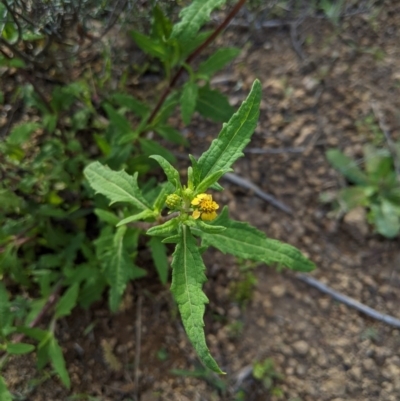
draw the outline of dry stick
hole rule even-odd
[[[232,173],[226,173],[222,178],[227,180],[235,184],[243,187],[247,189],[251,190],[258,196],[262,199],[268,202],[277,208],[291,215],[293,214],[292,210],[286,205],[279,201],[271,195],[268,194],[263,191],[256,185],[250,181]]]
[[[136,314],[136,318],[135,343],[136,341],[135,348],[134,373],[135,399],[138,400],[139,390],[139,367],[140,363],[141,341],[141,333],[142,329],[141,320],[142,307],[143,295],[139,294],[137,302]]]
[[[396,318],[389,315],[379,313],[379,312],[355,300],[332,289],[324,284],[318,280],[308,276],[301,274],[295,276],[302,281],[310,285],[324,293],[328,294],[336,300],[361,312],[372,318],[383,322],[396,328],[400,328],[400,320]]]
[[[239,0],[238,2],[225,19],[207,39],[196,49],[188,56],[183,65],[188,65],[207,47],[208,47],[221,32],[230,22],[238,12],[247,0]],[[182,74],[185,70],[184,66],[182,65],[175,74],[172,78],[168,86],[163,93],[160,98],[153,110],[147,121],[147,125],[153,121],[167,97],[172,89],[175,85]]]

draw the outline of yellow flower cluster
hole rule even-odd
[[[217,216],[216,210],[220,207],[212,198],[212,195],[203,193],[198,195],[191,201],[191,205],[195,206],[196,209],[194,210],[192,215],[194,219],[198,219],[200,216],[203,221],[209,221],[214,220]]]

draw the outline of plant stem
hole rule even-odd
[[[175,85],[182,74],[185,70],[184,64],[190,64],[206,47],[210,45],[221,32],[230,22],[238,12],[247,0],[239,0],[235,6],[231,11],[226,17],[224,21],[220,24],[210,36],[187,57],[185,61],[182,65],[174,75],[170,81],[168,86],[162,94],[148,119],[146,125],[150,124],[154,119],[161,108],[167,97],[172,89]]]

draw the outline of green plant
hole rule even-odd
[[[173,25],[157,6],[154,10],[150,37],[137,32],[131,33],[139,46],[163,65],[167,87],[154,105],[140,101],[126,92],[115,92],[105,95],[110,65],[106,69],[106,78],[93,89],[91,81],[82,80],[55,87],[48,93],[28,75],[34,71],[35,62],[21,55],[1,51],[1,65],[13,68],[31,84],[17,88],[13,96],[23,100],[25,115],[34,117],[13,126],[6,140],[0,143],[0,203],[0,279],[0,370],[6,363],[9,355],[36,352],[39,370],[50,364],[67,388],[71,384],[61,348],[56,337],[57,320],[69,315],[77,306],[87,308],[107,290],[110,309],[117,312],[127,283],[144,276],[148,271],[135,264],[140,236],[146,233],[154,265],[163,284],[168,282],[168,242],[177,243],[173,261],[172,289],[189,336],[205,365],[220,372],[205,343],[202,320],[206,298],[201,289],[205,277],[200,253],[210,245],[239,257],[270,263],[280,263],[295,270],[310,271],[314,266],[294,248],[266,238],[264,234],[247,224],[230,220],[226,209],[216,218],[216,203],[205,192],[208,188],[221,189],[217,182],[239,156],[249,140],[256,124],[261,93],[260,84],[256,82],[248,99],[234,116],[232,108],[220,93],[210,88],[210,77],[238,54],[238,49],[220,49],[195,68],[190,63],[218,34],[243,4],[241,0],[214,33],[201,33],[200,29],[213,9],[223,4],[223,0],[196,0],[182,10],[180,20]],[[178,173],[171,165],[176,159],[151,135],[156,134],[172,143],[186,144],[185,139],[167,121],[179,104],[183,121],[189,123],[195,110],[213,120],[230,120],[209,150],[196,161],[193,157],[187,185],[183,187]],[[157,161],[164,170],[169,181],[160,183],[148,176],[138,184],[138,177],[151,172]],[[0,399],[8,401],[12,397],[0,375]],[[12,10],[7,9],[7,21],[14,31],[19,28]],[[185,70],[190,80],[180,89],[175,86]],[[237,236],[247,238],[251,246],[245,242],[240,246],[233,242]],[[91,184],[100,194],[95,195],[82,174],[86,165],[85,173]],[[48,325],[36,328],[50,314]],[[165,203],[171,210],[172,214],[164,215]],[[0,27],[2,38],[0,45],[4,45],[4,27]],[[112,171],[108,167],[118,170],[124,168],[130,173]],[[123,204],[109,206],[109,200]],[[200,248],[195,237],[202,238]],[[190,283],[184,280],[183,268]]]
[[[265,360],[253,363],[253,377],[258,380],[262,382],[263,386],[268,390],[274,395],[279,397],[283,396],[283,392],[280,388],[275,386],[275,382],[283,379],[283,375],[275,370],[274,361],[270,358],[266,358]]]
[[[209,188],[221,190],[218,180],[231,169],[232,164],[243,155],[242,151],[249,141],[257,123],[261,98],[261,84],[256,80],[248,97],[222,130],[206,152],[197,160],[190,155],[192,166],[188,168],[188,178],[187,185],[182,185],[178,171],[165,159],[158,155],[150,156],[160,164],[164,171],[168,181],[162,184],[152,198],[146,198],[137,184],[137,172],[132,177],[123,171],[115,172],[97,162],[90,164],[85,170],[85,174],[95,191],[107,197],[113,203],[119,202],[131,205],[120,212],[122,219],[117,225],[113,240],[118,242],[117,254],[111,253],[114,284],[111,288],[119,295],[123,292],[131,271],[127,249],[128,243],[122,240],[127,230],[126,225],[135,221],[143,220],[154,226],[145,231],[147,235],[161,239],[161,243],[175,243],[172,265],[172,281],[171,290],[177,303],[186,332],[204,365],[217,373],[223,373],[207,348],[203,328],[203,316],[207,299],[201,288],[206,279],[201,253],[210,246],[235,256],[270,264],[275,263],[300,271],[311,271],[315,266],[295,248],[275,240],[269,239],[261,232],[246,223],[230,220],[226,206],[217,218],[218,204],[212,200],[212,196],[205,193]],[[165,205],[171,210],[166,217],[162,213]],[[196,237],[202,241],[200,246]]]
[[[230,283],[229,287],[229,291],[231,299],[236,302],[242,307],[245,307],[247,303],[251,300],[253,293],[255,287],[257,283],[257,279],[255,275],[252,270],[259,264],[248,260],[246,261],[238,259],[239,265],[240,274],[238,279]]]
[[[339,172],[344,175],[351,185],[340,190],[335,196],[338,206],[341,211],[347,212],[357,207],[365,207],[368,211],[368,220],[375,228],[378,233],[388,238],[394,238],[400,233],[400,189],[399,174],[395,168],[396,160],[399,160],[400,152],[400,143],[397,144],[393,154],[386,148],[378,148],[369,144],[364,147],[364,171],[359,167],[357,162],[346,155],[337,149],[332,149],[327,152],[327,157],[332,166]],[[332,201],[326,195],[322,197],[322,201]]]
[[[12,95],[23,100],[24,111],[33,118],[13,126],[5,141],[0,143],[0,171],[2,180],[0,184],[0,278],[5,281],[0,288],[0,352],[2,356],[0,368],[4,366],[9,355],[27,353],[37,350],[38,367],[42,368],[49,362],[60,377],[65,386],[69,387],[70,381],[61,350],[55,335],[58,319],[68,315],[77,305],[87,308],[109,288],[109,301],[112,312],[117,310],[127,281],[141,277],[147,272],[134,264],[141,227],[128,226],[114,228],[119,221],[119,209],[109,210],[105,197],[97,196],[94,209],[90,199],[91,190],[83,180],[82,169],[92,160],[98,159],[116,169],[127,166],[130,171],[148,172],[157,164],[147,155],[158,154],[173,163],[174,156],[149,135],[153,131],[173,143],[186,144],[185,139],[166,121],[180,103],[183,119],[188,122],[196,107],[204,114],[215,119],[229,118],[233,110],[222,95],[211,89],[208,84],[211,76],[237,55],[238,49],[220,49],[201,64],[195,73],[189,63],[188,52],[193,49],[192,59],[215,38],[224,25],[212,33],[198,33],[214,8],[224,4],[222,0],[195,1],[182,10],[182,18],[174,26],[157,6],[153,11],[152,32],[149,49],[160,41],[162,47],[175,53],[174,62],[165,64],[167,81],[173,72],[178,79],[186,69],[189,73],[190,81],[180,92],[172,81],[155,105],[145,103],[122,91],[103,96],[112,69],[107,61],[105,79],[82,80],[54,87],[50,94],[34,80],[38,60],[17,51],[10,53],[16,45],[22,49],[32,38],[23,34],[33,27],[18,23],[18,11],[10,2],[1,2],[0,7],[4,20],[0,28],[0,62],[3,67],[14,68],[29,84],[18,88]],[[157,236],[147,242],[162,284],[167,282],[167,248]],[[157,196],[161,198],[168,188],[149,179],[141,190],[147,202],[152,202]],[[52,315],[48,328],[35,328],[47,313]],[[221,107],[216,111],[207,106],[211,98],[221,100]],[[0,399],[6,399],[5,383],[0,379]],[[99,115],[100,107],[106,112],[108,123]],[[144,38],[138,31],[132,36]],[[22,341],[29,337],[29,344]],[[92,89],[94,81],[99,85]],[[138,125],[132,130],[132,122]],[[190,44],[184,41],[190,37]],[[16,285],[22,290],[16,292]],[[2,93],[1,102],[5,101]]]

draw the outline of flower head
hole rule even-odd
[[[166,206],[170,209],[176,209],[181,204],[182,200],[180,196],[176,194],[170,194],[172,195],[168,195],[165,202]]]
[[[220,207],[212,198],[212,195],[203,193],[196,196],[190,203],[197,209],[194,210],[192,215],[194,219],[198,219],[200,216],[203,221],[209,221],[214,220],[217,216],[216,210]]]

